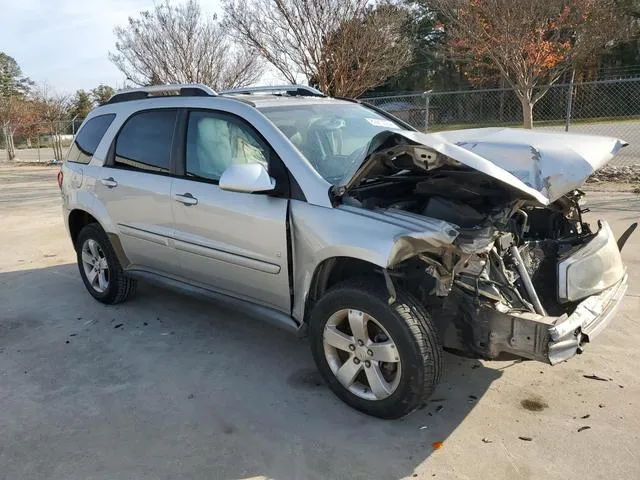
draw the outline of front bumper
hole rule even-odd
[[[585,344],[591,341],[606,328],[613,318],[627,289],[628,277],[626,272],[618,283],[599,293],[582,300],[570,315],[552,316],[544,316],[529,312],[501,312],[488,305],[475,306],[472,295],[454,287],[448,299],[458,307],[452,310],[445,310],[449,315],[439,315],[435,317],[443,336],[442,341],[446,347],[486,359],[498,359],[504,354],[508,354],[552,364],[556,364],[566,360],[581,352]]]
[[[626,273],[619,282],[601,293],[590,297],[580,302],[572,314],[567,317],[562,317],[548,330],[550,338],[548,345],[548,360],[552,365],[568,359],[580,352],[583,345],[590,342],[602,332],[612,320],[628,287],[628,277]]]

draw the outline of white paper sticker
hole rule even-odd
[[[378,127],[388,128],[395,129],[401,129],[401,127],[389,120],[377,118],[366,118],[367,121],[371,124]]]

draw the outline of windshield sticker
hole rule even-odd
[[[398,125],[393,122],[389,120],[377,118],[366,118],[367,121],[371,124],[377,127],[389,128],[394,129],[401,129]]]

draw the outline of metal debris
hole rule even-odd
[[[585,430],[591,429],[591,427],[589,426],[583,426],[581,427],[576,431],[581,432]]]
[[[583,377],[588,379],[602,381],[609,381],[609,379],[598,376],[594,374],[592,375],[583,375]]]
[[[532,437],[524,436],[519,436],[518,438],[521,440],[530,442],[531,441],[534,439]]]

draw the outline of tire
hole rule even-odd
[[[126,276],[118,260],[115,252],[104,230],[97,223],[92,223],[83,227],[78,236],[76,242],[77,261],[81,277],[89,293],[97,300],[106,304],[116,304],[124,302],[128,297],[134,293],[136,286],[136,281]],[[101,271],[94,277],[90,265],[84,259],[88,260],[89,256],[100,259],[96,264],[99,268],[94,271]],[[98,255],[92,255],[97,251]],[[89,255],[83,257],[84,253]],[[88,275],[93,276],[91,280]]]
[[[389,294],[383,282],[373,282],[368,279],[358,279],[343,282],[330,289],[316,304],[311,314],[309,335],[313,357],[319,370],[333,392],[343,401],[357,410],[379,418],[394,419],[407,415],[422,405],[433,392],[440,379],[442,368],[442,349],[436,329],[429,315],[422,305],[408,293],[398,289],[396,301],[390,305],[387,301]],[[351,343],[345,350],[342,341],[350,338],[357,339],[356,335],[348,336],[351,329],[352,314],[356,318],[361,311],[364,322],[365,345],[358,344],[353,351]],[[362,370],[349,388],[338,379],[342,372],[339,368],[351,365],[352,360],[360,365]],[[381,356],[367,348],[367,340],[374,350],[384,344],[385,358],[397,363],[366,361]],[[346,337],[332,335],[340,328]],[[339,320],[345,309],[347,317],[346,322]],[[384,381],[380,385],[377,379],[382,371]],[[356,367],[350,366],[347,379]],[[395,345],[395,351],[391,349],[388,339]],[[332,344],[340,344],[340,348],[334,348]]]

